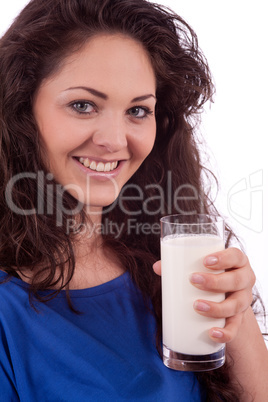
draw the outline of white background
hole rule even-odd
[[[268,264],[266,254],[268,247],[268,219],[266,206],[268,195],[266,182],[268,169],[267,144],[268,133],[267,124],[268,64],[267,47],[268,33],[266,0],[227,0],[220,2],[213,0],[159,0],[158,2],[170,7],[184,18],[194,29],[198,36],[200,46],[207,58],[212,71],[216,87],[215,103],[205,109],[201,130],[206,142],[206,149],[210,156],[208,163],[218,177],[220,184],[220,191],[217,198],[217,205],[241,239],[257,276],[257,285],[268,309]],[[0,35],[4,32],[18,12],[28,2],[24,0],[11,0],[0,4]]]
[[[199,39],[199,43],[210,65],[216,87],[215,103],[206,108],[201,129],[206,141],[210,158],[209,165],[216,174],[220,184],[220,189],[216,202],[217,207],[227,218],[228,222],[236,232],[242,242],[257,277],[257,285],[268,311],[268,260],[266,254],[268,247],[268,218],[266,205],[268,200],[267,175],[268,171],[267,143],[268,135],[267,121],[268,93],[268,82],[267,77],[268,65],[267,44],[268,38],[267,9],[265,0],[227,0],[220,2],[213,0],[161,0],[162,4],[167,5],[183,17],[195,30]]]

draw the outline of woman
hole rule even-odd
[[[161,327],[160,278],[159,245],[159,220],[162,215],[174,213],[215,212],[207,194],[202,191],[202,168],[194,134],[198,114],[213,92],[208,65],[198,48],[195,34],[182,19],[161,7],[142,0],[32,0],[21,13],[0,41],[1,121],[1,286],[1,327],[0,382],[4,400],[39,401],[142,400],[146,401],[233,400],[264,400],[267,394],[266,374],[268,369],[267,351],[251,308],[254,276],[246,256],[233,247],[206,258],[204,263],[210,268],[227,270],[223,275],[203,275],[203,283],[192,280],[193,285],[206,290],[226,292],[226,300],[219,304],[209,303],[209,312],[195,305],[197,312],[209,316],[226,318],[226,328],[211,328],[210,335],[215,342],[227,342],[227,363],[221,369],[204,374],[184,373],[166,369],[160,358]],[[171,196],[175,190],[181,194],[175,201]]]

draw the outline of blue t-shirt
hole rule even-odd
[[[37,311],[30,305],[28,295],[28,285],[21,280],[14,278],[10,281],[0,285],[0,401],[42,402],[127,401],[166,401],[202,401],[201,388],[194,374],[190,372],[179,372],[165,367],[155,347],[155,320],[144,304],[142,297],[127,272],[121,276],[109,282],[93,288],[69,291],[75,308],[79,310],[80,314],[76,314],[69,309],[64,290],[54,299],[46,303],[36,303]],[[0,270],[0,281],[8,275]]]

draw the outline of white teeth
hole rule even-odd
[[[88,158],[86,158],[83,162],[83,163],[85,167],[89,167],[90,166],[90,162]]]
[[[118,163],[117,161],[113,162],[109,162],[105,163],[101,162],[98,163],[94,161],[91,161],[87,158],[80,157],[78,161],[86,167],[91,169],[92,170],[100,172],[109,172],[113,170],[118,167]]]
[[[96,170],[99,172],[104,172],[104,166],[105,168],[104,163],[100,162],[101,163],[98,163]]]
[[[111,169],[111,163],[106,163],[104,169],[105,172],[109,172]]]
[[[91,162],[90,167],[90,169],[95,170],[96,170],[97,165],[96,162],[92,161],[94,162]]]

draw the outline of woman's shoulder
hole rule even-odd
[[[0,283],[2,283],[2,281],[6,281],[5,282],[7,281],[9,276],[2,267],[1,269],[0,267]]]
[[[20,279],[9,274],[2,269],[0,269],[0,308],[1,308],[3,304],[10,303],[11,300],[15,300],[22,297],[23,297],[26,293],[28,298],[28,293],[26,288],[27,284],[25,283]]]
[[[9,274],[2,268],[0,268],[0,283],[3,283],[1,282],[5,283],[10,281],[13,277],[13,276]]]
[[[27,288],[23,285],[23,281],[8,274],[4,271],[0,269],[0,332],[4,331],[5,334],[9,333],[11,327],[16,332],[20,325],[22,319],[24,319],[26,314],[29,309],[29,293]]]
[[[13,274],[8,273],[5,269],[1,268],[0,269],[0,283],[14,282],[18,282],[19,283],[24,281],[21,281],[20,276],[16,274],[15,275]]]

